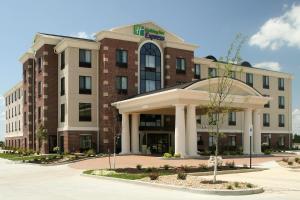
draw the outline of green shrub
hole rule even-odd
[[[180,171],[185,171],[185,172],[189,171],[190,168],[186,165],[182,165],[177,169]]]
[[[234,186],[237,188],[240,187],[239,182],[234,182]]]
[[[58,155],[60,152],[60,147],[57,146],[53,148],[53,151],[57,153]]]
[[[177,179],[180,180],[186,180],[187,174],[182,172],[179,172],[177,175]]]
[[[288,161],[288,165],[290,165],[290,166],[294,164],[294,162],[292,161]]]
[[[159,178],[159,174],[157,173],[151,173],[147,176],[149,176],[150,180],[157,180]]]
[[[85,152],[86,155],[90,157],[93,156],[95,156],[95,151],[93,149],[89,149],[89,150]]]
[[[287,163],[288,162],[288,158],[282,158],[282,161]]]
[[[270,149],[266,149],[266,151],[265,149],[263,153],[266,155],[270,155],[272,152],[272,150]]]
[[[233,186],[231,185],[227,185],[227,189],[232,190],[233,190]]]
[[[147,167],[145,171],[149,173],[152,172],[156,171],[156,168],[154,167],[148,167],[148,169]]]
[[[163,158],[172,158],[172,154],[168,153],[164,153],[163,156]]]
[[[141,164],[137,164],[139,165],[136,165],[136,169],[141,170],[142,169],[142,165]]]
[[[163,166],[164,170],[169,170],[170,166],[167,164],[166,164]]]
[[[181,154],[180,153],[174,154],[173,158],[174,157],[175,158],[181,158]]]
[[[296,157],[295,160],[295,162],[299,163],[300,162],[300,158],[298,157]]]
[[[235,162],[233,161],[231,162],[226,162],[225,165],[230,168],[235,168]]]
[[[248,188],[253,188],[254,187],[251,183],[247,183],[246,186]]]
[[[205,164],[199,164],[199,168],[205,170],[209,169],[207,168],[209,167]]]

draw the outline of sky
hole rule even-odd
[[[293,118],[293,130],[300,133],[300,94],[297,86],[300,86],[300,0],[295,1],[283,0],[167,0],[86,0],[82,1],[76,0],[28,0],[24,1],[4,0],[0,2],[0,57],[1,61],[0,68],[0,141],[4,137],[4,119],[5,115],[3,94],[11,87],[22,79],[22,66],[18,59],[27,49],[31,47],[34,35],[39,32],[58,34],[90,38],[97,32],[119,26],[138,23],[146,21],[153,21],[159,25],[185,39],[186,42],[200,45],[195,54],[197,56],[206,56],[211,54],[218,58],[225,55],[228,48],[238,32],[248,37],[248,41],[244,44],[241,54],[242,58],[250,62],[254,66],[294,74],[292,95]]]

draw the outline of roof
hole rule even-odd
[[[58,37],[66,38],[73,39],[82,40],[86,41],[90,41],[95,42],[95,40],[93,39],[82,38],[70,36],[60,35],[55,34],[43,33],[39,32],[38,34],[49,36]]]

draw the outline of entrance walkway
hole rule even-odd
[[[144,167],[159,167],[167,164],[171,166],[179,166],[183,165],[194,166],[199,166],[199,164],[207,164],[207,159],[195,159],[173,160],[165,160],[158,157],[151,156],[133,155],[127,155],[125,156],[116,156],[116,168],[123,168],[128,167],[135,168],[137,164],[141,164]],[[82,161],[68,165],[72,168],[86,170],[89,169],[98,169],[109,168],[109,162],[107,157],[103,158],[99,158]],[[285,156],[290,156],[290,154],[279,154],[273,156],[265,157],[261,157],[253,158],[252,162],[254,166],[265,162],[271,161],[280,160]],[[239,158],[233,158],[223,159],[223,163],[224,162],[234,161],[236,165],[241,165],[245,164],[249,165],[249,158],[245,157],[241,157]],[[111,158],[111,163],[113,163],[113,158]]]

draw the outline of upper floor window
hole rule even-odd
[[[42,83],[40,80],[38,83],[38,97],[41,97],[42,95]]]
[[[61,80],[61,86],[60,84],[61,87],[60,92],[61,96],[65,95],[65,77],[62,77]]]
[[[183,58],[176,58],[176,72],[179,73],[185,73],[186,69],[186,60]]]
[[[117,49],[116,52],[116,65],[120,67],[127,67],[128,65],[128,54],[127,50],[119,49]]]
[[[161,73],[161,53],[159,48],[154,44],[149,42],[149,43],[144,44],[140,49],[140,93],[142,93],[160,89],[162,84]]]
[[[285,105],[284,96],[279,96],[278,99],[278,106],[280,109],[284,109],[285,107]]]
[[[278,78],[278,90],[284,90],[285,86],[284,88],[284,78]]]
[[[153,115],[145,114],[141,114],[140,119],[140,126],[145,127],[161,127],[162,123],[161,115]]]
[[[215,113],[211,113],[208,115],[209,121],[209,125],[216,125],[217,121],[217,114]]]
[[[81,67],[85,67],[90,68],[91,66],[91,50],[81,49],[79,49],[79,66]]]
[[[65,67],[65,51],[61,52],[60,57],[60,61],[61,69],[62,71]]]
[[[91,103],[79,103],[79,121],[90,121],[92,120],[91,111]]]
[[[24,114],[23,118],[24,122],[23,121],[25,127],[27,124],[27,115],[26,114],[28,113],[24,112]]]
[[[23,93],[25,94],[23,94],[24,100],[24,104],[27,104],[27,94],[25,89]]]
[[[60,115],[61,120],[59,121],[64,122],[65,122],[65,104],[61,104],[61,114],[60,112],[61,116]]]
[[[27,82],[27,71],[25,69],[23,72],[23,81],[26,82]]]
[[[118,91],[119,94],[127,94],[128,86],[128,78],[124,76],[119,76],[117,77],[116,78],[116,87]]]
[[[41,107],[38,107],[38,120],[40,123],[41,119]]]
[[[268,113],[264,113],[263,116],[263,126],[265,127],[269,127],[270,125],[270,114]]]
[[[236,125],[236,112],[229,112],[228,115],[228,125]]]
[[[217,69],[215,68],[208,68],[208,77],[211,78],[217,77]]]
[[[92,91],[91,84],[92,84],[91,81],[92,81],[91,78],[92,80],[91,76],[80,76],[79,79],[79,94],[90,94],[92,93],[91,89]]]
[[[264,108],[270,108],[270,101],[268,101],[268,103],[264,105]],[[269,97],[269,95],[268,95],[264,95],[262,96]]]
[[[37,64],[38,72],[41,72],[42,70],[42,57],[39,57],[37,60]]]
[[[278,120],[278,126],[280,127],[284,127],[285,125],[285,118],[283,114],[279,114],[278,118],[279,122]]]
[[[263,88],[265,89],[269,89],[269,76],[263,76]]]
[[[197,79],[201,79],[201,68],[200,64],[195,64],[194,67],[194,78]]]
[[[253,74],[251,73],[246,73],[246,84],[252,87],[253,87]]]

